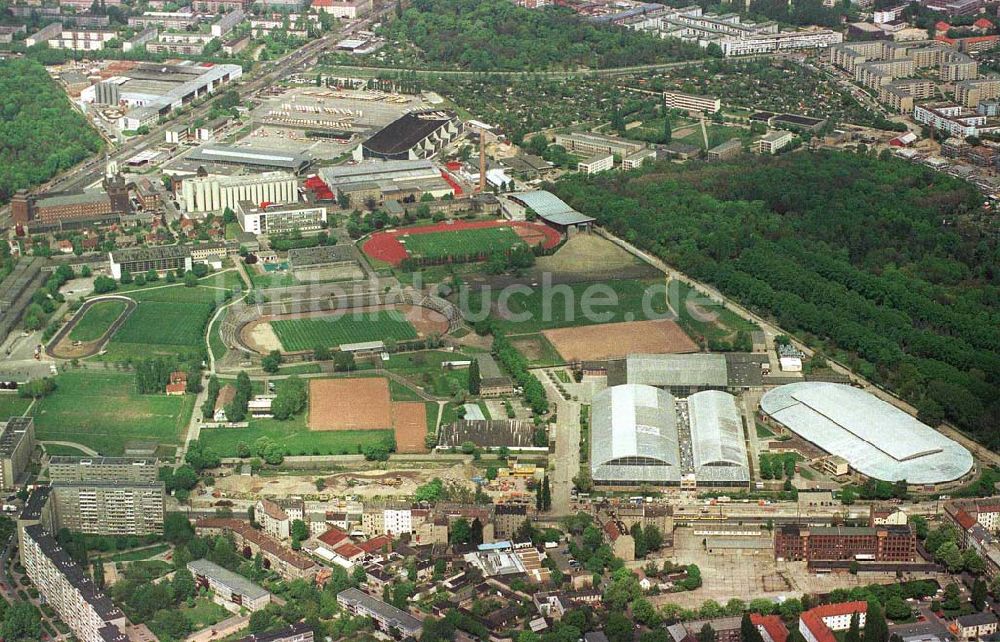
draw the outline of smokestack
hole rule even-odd
[[[485,191],[486,181],[486,167],[485,144],[485,132],[481,130],[479,135],[480,159],[480,174],[478,190],[481,192]]]

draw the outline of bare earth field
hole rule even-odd
[[[698,347],[675,322],[668,320],[652,320],[593,325],[545,330],[542,333],[565,360],[600,360],[615,357],[623,357],[630,353],[689,353],[698,351]]]
[[[391,428],[393,424],[393,415],[388,380],[381,378],[350,378],[346,379],[310,379],[310,393],[309,414],[307,424],[310,430],[322,431],[329,430],[366,430]]]
[[[396,451],[400,453],[423,453],[428,452],[424,441],[427,434],[427,418],[424,402],[393,402],[393,406],[395,438],[396,442]]]

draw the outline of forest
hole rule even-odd
[[[69,168],[101,149],[103,144],[102,139],[90,126],[85,117],[74,109],[61,89],[38,62],[26,59],[7,59],[0,62],[0,203],[8,202],[15,191],[45,182],[59,172]]]
[[[654,35],[613,27],[598,26],[585,21],[569,9],[554,7],[532,10],[517,6],[507,0],[414,0],[413,4],[385,28],[389,39],[412,42],[420,51],[420,62],[434,63],[446,68],[456,67],[476,71],[514,71],[587,68],[609,68],[702,58],[706,55],[700,47],[673,39],[661,39]],[[385,61],[391,66],[402,61]]]
[[[778,158],[753,158],[725,164],[661,165],[628,174],[571,175],[552,188],[573,207],[598,219],[607,229],[699,279],[711,283],[736,300],[793,332],[827,356],[838,360],[915,405],[924,421],[934,425],[946,418],[992,448],[1000,447],[1000,434],[991,429],[1000,423],[1000,264],[996,239],[974,225],[982,197],[967,183],[903,161],[850,153],[822,151],[798,153]]]

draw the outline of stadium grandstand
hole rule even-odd
[[[844,384],[817,382],[803,382],[780,386],[769,391],[761,399],[761,410],[774,426],[788,430],[828,453],[846,459],[852,470],[863,476],[885,481],[905,480],[911,485],[931,486],[955,481],[966,477],[973,469],[973,456],[964,447],[899,409],[864,391]]]
[[[577,211],[552,193],[542,190],[536,190],[509,194],[502,202],[505,211],[514,219],[526,219],[528,210],[533,211],[541,220],[565,233],[570,228],[589,229],[596,220]]]

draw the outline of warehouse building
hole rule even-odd
[[[133,274],[144,273],[153,270],[160,272],[179,269],[192,270],[192,258],[190,248],[173,244],[172,246],[160,246],[119,249],[109,253],[109,259],[111,275],[115,280],[120,280],[123,272],[127,271]]]
[[[329,13],[335,17],[350,20],[354,20],[366,16],[371,12],[373,5],[372,0],[313,0],[311,8],[319,12]]]
[[[271,204],[266,201],[246,200],[238,202],[234,209],[241,227],[245,232],[255,234],[275,234],[286,233],[297,230],[301,232],[316,231],[324,228],[327,218],[326,208],[321,206],[311,206]],[[283,195],[288,196],[287,188]],[[291,197],[293,201],[296,194]]]
[[[337,602],[348,611],[356,616],[370,617],[380,630],[400,638],[420,638],[422,631],[422,624],[420,620],[399,609],[355,588],[349,588],[337,594]]]
[[[424,193],[439,198],[454,193],[454,189],[442,177],[440,169],[428,160],[413,160],[366,161],[351,165],[343,165],[321,169],[318,174],[332,194],[348,198],[351,207],[360,207],[369,201],[375,204],[380,204],[386,201],[399,201],[410,198],[419,199]]]
[[[196,584],[200,587],[206,587],[212,591],[214,601],[231,611],[238,612],[244,608],[251,613],[265,608],[270,602],[272,596],[268,591],[247,579],[212,562],[205,559],[200,559],[188,562],[187,567],[194,577]]]
[[[729,383],[728,367],[725,355],[719,354],[693,353],[695,354],[639,354],[629,355],[624,361],[623,372],[612,372],[613,369],[622,371],[622,366],[618,363],[614,369],[609,363],[609,385],[614,385],[624,375],[623,383],[647,385],[666,389],[673,395],[686,396],[705,390],[727,390]]]
[[[33,417],[10,417],[4,425],[0,437],[0,490],[7,491],[13,490],[24,473],[30,461],[31,456],[36,444]]]
[[[892,405],[862,390],[843,384],[816,382],[803,382],[780,386],[769,391],[761,398],[761,414],[768,423],[782,430],[788,430],[830,454],[842,457],[849,463],[852,470],[863,476],[886,481],[906,480],[911,485],[932,486],[964,479],[973,469],[973,458],[967,449]]]
[[[20,558],[26,573],[48,605],[58,613],[59,617],[72,631],[76,638],[82,642],[109,642],[129,639],[121,631],[130,624],[125,615],[41,525],[35,524],[21,528]]]
[[[236,211],[241,201],[247,201],[257,206],[263,203],[281,204],[294,203],[300,200],[296,178],[293,173],[285,171],[275,171],[255,175],[235,176],[202,176],[184,179],[181,184],[180,193],[180,203],[187,212],[214,212],[223,210],[228,207]]]
[[[238,165],[254,169],[258,171],[275,170],[281,170],[299,174],[305,171],[312,163],[312,159],[302,154],[273,150],[254,149],[217,145],[206,145],[195,150],[187,156],[187,160],[203,163],[213,163],[223,165]]]
[[[916,537],[911,525],[889,525],[878,527],[852,527],[844,526],[822,527],[809,527],[801,525],[784,525],[776,530],[774,547],[776,560],[782,561],[836,561],[911,562],[917,560]]]
[[[594,483],[601,486],[680,485],[681,475],[679,441],[674,397],[666,391],[646,385],[627,384],[608,388],[595,395],[592,406],[591,427],[591,473]]]
[[[392,122],[354,150],[354,160],[359,161],[366,159],[405,160],[425,159],[434,155],[462,133],[462,123],[453,112],[441,110],[411,112]]]
[[[709,390],[690,395],[687,400],[695,480],[697,486],[748,487],[750,480],[742,417],[733,395],[724,392]]]

